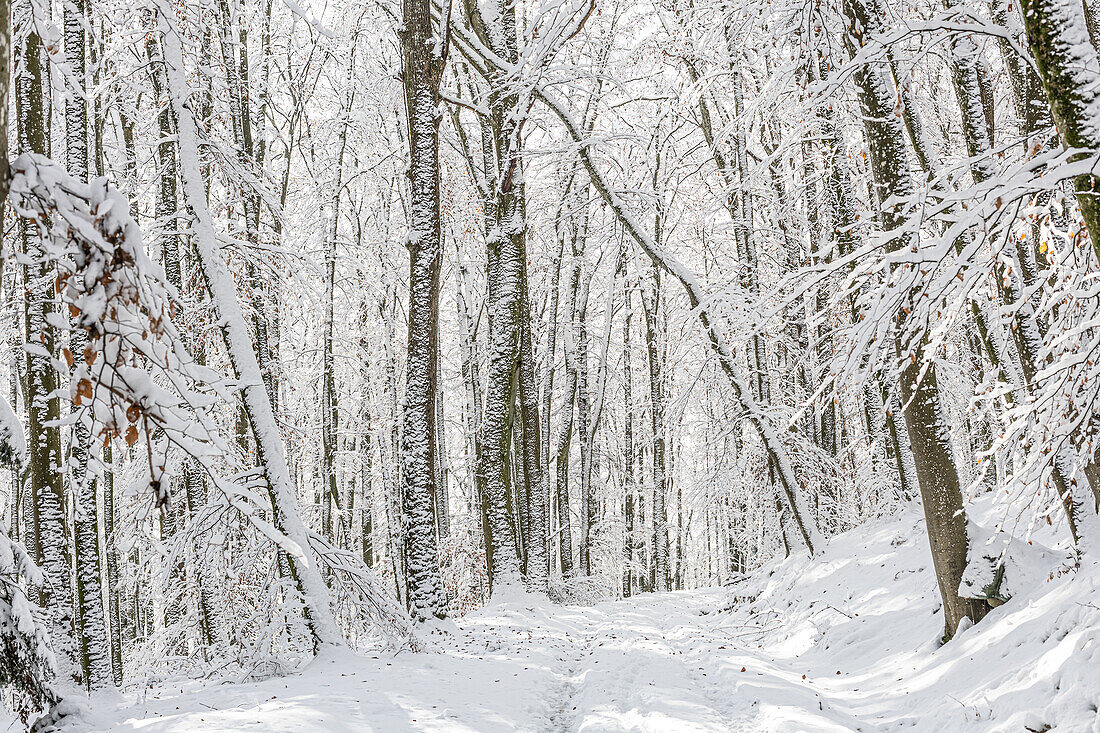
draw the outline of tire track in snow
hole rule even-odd
[[[616,731],[665,731],[673,729],[687,733],[706,733],[729,730],[729,717],[721,708],[720,695],[700,694],[704,688],[680,651],[672,646],[664,637],[670,614],[676,619],[684,615],[680,608],[671,608],[658,596],[647,596],[639,601],[630,600],[601,604],[597,607],[558,609],[569,618],[570,629],[563,635],[572,642],[570,652],[555,672],[564,682],[554,693],[554,702],[545,733],[612,733]],[[687,634],[703,630],[690,627]]]

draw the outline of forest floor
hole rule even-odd
[[[482,609],[457,620],[457,632],[440,643],[436,653],[385,655],[343,653],[314,660],[297,675],[238,685],[167,684],[99,702],[79,729],[150,732],[261,731],[295,732],[506,731],[611,733],[616,731],[689,732],[732,731],[790,732],[875,731],[1100,731],[1100,597],[1096,567],[1060,573],[1062,559],[1023,578],[1031,587],[941,647],[942,620],[921,517],[911,509],[900,516],[871,523],[833,539],[817,558],[777,560],[730,587],[643,596],[586,607],[515,601]],[[1065,556],[1027,546],[1048,560]]]

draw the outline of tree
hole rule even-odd
[[[446,40],[438,37],[433,27],[430,0],[405,0],[403,7],[403,28],[400,34],[403,63],[402,67],[410,156],[409,174],[411,201],[407,246],[410,254],[407,377],[402,413],[402,500],[405,557],[408,582],[407,604],[414,619],[421,622],[446,616],[446,603],[440,577],[434,524],[436,489],[436,424],[439,272],[442,249],[439,203],[438,114],[440,79],[446,57]]]

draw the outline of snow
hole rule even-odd
[[[553,605],[535,596],[517,596],[457,619],[450,633],[435,633],[435,651],[397,655],[329,649],[294,676],[244,684],[169,683],[98,700],[78,730],[165,732],[260,730],[296,733],[328,731],[768,731],[887,731],[905,729],[944,731],[1100,730],[1100,685],[1094,672],[1100,659],[1100,605],[1096,601],[1100,569],[1093,563],[1072,572],[1066,553],[1040,546],[1065,530],[1048,526],[1014,555],[1030,575],[1017,596],[941,647],[943,621],[919,508],[909,507],[899,516],[872,522],[829,541],[813,559],[801,555],[774,561],[729,587],[644,595],[590,607]],[[992,525],[992,506],[986,497],[970,507],[970,515]]]
[[[11,466],[20,467],[27,461],[27,447],[22,427],[6,398],[0,397],[0,464]]]

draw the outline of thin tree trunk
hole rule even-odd
[[[562,576],[571,574],[574,570],[572,546],[572,525],[568,483],[569,457],[573,428],[573,413],[577,384],[577,369],[572,336],[564,344],[566,368],[566,382],[559,421],[559,429],[555,459],[556,478],[555,495],[557,509],[559,558]],[[569,292],[566,307],[572,321],[579,293],[580,269],[578,258],[574,257],[570,265]]]
[[[349,57],[346,87],[348,96],[347,105],[343,110],[338,147],[333,175],[329,213],[330,219],[324,250],[324,274],[325,280],[321,399],[322,419],[322,478],[325,488],[323,523],[323,533],[335,543],[337,534],[333,519],[334,512],[343,516],[338,487],[335,465],[337,450],[338,412],[335,373],[333,332],[337,246],[341,192],[343,184],[343,168],[352,103],[354,99],[352,80],[355,53],[353,44]]]
[[[656,591],[668,591],[669,540],[667,522],[667,482],[665,470],[665,408],[663,374],[659,337],[658,308],[661,296],[660,289],[660,274],[655,265],[651,265],[649,273],[642,286],[642,301],[645,320],[647,360],[649,377],[650,425],[652,441],[652,474],[653,496],[651,507],[653,527],[653,586]]]
[[[623,277],[623,309],[624,313],[622,329],[623,347],[623,363],[622,372],[624,387],[623,459],[624,463],[623,482],[624,532],[622,549],[624,568],[622,579],[622,595],[628,598],[632,592],[634,556],[633,558],[635,523],[634,497],[635,493],[633,428],[633,383],[631,371],[631,334],[630,285],[626,247],[624,242],[620,247],[620,258],[619,267]]]

